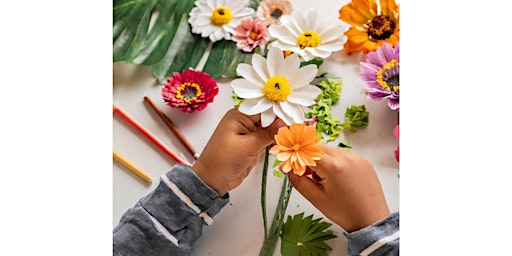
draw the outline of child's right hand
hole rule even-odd
[[[390,213],[378,178],[372,165],[366,160],[353,151],[343,148],[336,148],[323,144],[319,145],[325,153],[321,160],[317,161],[317,166],[310,167],[322,180],[317,182],[305,176],[300,176],[296,175],[292,172],[287,173],[291,184],[308,200],[329,219],[339,225],[347,232],[359,230],[387,217]]]

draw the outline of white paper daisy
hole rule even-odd
[[[300,59],[297,54],[293,54],[285,58],[282,51],[274,47],[270,47],[266,60],[262,55],[254,54],[252,58],[252,66],[248,64],[242,63],[237,66],[237,74],[243,78],[235,79],[230,83],[235,93],[241,98],[245,99],[239,106],[239,111],[248,115],[252,115],[261,113],[261,122],[263,127],[267,127],[275,120],[276,116],[283,120],[288,125],[295,123],[303,123],[305,111],[307,111],[307,107],[316,103],[315,100],[321,92],[319,88],[309,83],[316,77],[318,71],[317,66],[312,64],[300,68]]]
[[[193,33],[199,34],[203,37],[208,37],[213,43],[222,39],[231,40],[231,35],[235,34],[235,29],[243,19],[252,17],[255,12],[254,9],[248,7],[249,0],[197,0],[194,7],[189,14],[188,22],[191,24]]]
[[[346,38],[343,34],[346,29],[343,23],[339,20],[322,14],[313,8],[306,12],[302,11],[296,11],[291,15],[283,15],[280,20],[282,24],[274,24],[269,27],[269,32],[272,37],[278,39],[272,45],[284,51],[287,50],[298,53],[306,62],[316,57],[325,58],[329,57],[331,53],[342,49]]]

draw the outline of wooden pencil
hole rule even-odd
[[[169,117],[165,115],[155,103],[147,96],[145,96],[144,99],[150,106],[152,110],[153,110],[166,126],[180,141],[190,153],[196,160],[199,156],[199,155],[192,145],[179,129],[170,119]]]
[[[120,154],[114,150],[113,151],[113,158],[117,161],[125,166],[134,173],[141,178],[149,183],[152,183],[152,179],[150,175],[142,170],[136,166],[130,161]]]
[[[183,164],[190,166],[192,166],[189,162],[174,152],[170,149],[163,143],[146,129],[143,127],[117,106],[113,105],[113,111],[118,114],[123,118],[138,131],[142,134],[161,150],[175,161],[175,162]]]

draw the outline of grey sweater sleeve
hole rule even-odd
[[[348,247],[349,255],[369,255],[373,256],[392,255],[399,255],[399,213],[397,212],[392,213],[384,219],[368,227],[349,233],[344,234],[348,240]]]
[[[140,199],[138,203],[124,214],[119,223],[113,230],[113,255],[119,256],[144,255],[148,256],[155,255],[189,255],[194,246],[197,239],[201,236],[203,224],[211,225],[213,217],[229,202],[229,194],[219,198],[215,191],[209,187],[187,166],[177,164],[168,172],[161,176],[159,185],[148,195]]]

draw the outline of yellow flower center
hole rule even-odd
[[[232,18],[232,15],[230,9],[223,7],[219,7],[215,8],[210,17],[211,23],[218,26],[226,24],[230,22]]]
[[[378,15],[380,16],[375,16],[368,25],[368,29],[367,33],[370,39],[382,40],[388,38],[392,35],[395,28],[395,24],[394,23],[391,19],[390,17],[383,15]]]
[[[266,98],[273,101],[284,101],[291,92],[291,87],[288,82],[288,80],[284,77],[278,76],[274,76],[270,78],[269,78],[263,88],[263,92]]]
[[[301,145],[299,144],[294,144],[293,147],[294,152],[295,151],[299,151],[301,147]]]
[[[391,91],[395,92],[399,91],[399,79],[398,75],[392,75],[388,77],[384,78],[384,73],[388,70],[390,70],[400,65],[401,64],[394,59],[393,59],[381,68],[377,73],[377,82],[378,82],[380,86],[389,91]]]
[[[181,84],[178,89],[176,93],[176,98],[182,100],[183,100],[187,103],[189,103],[197,99],[201,94],[201,89],[199,85],[195,83],[186,82],[182,84]]]
[[[304,31],[297,39],[297,43],[301,49],[303,49],[307,47],[315,47],[319,45],[320,45],[321,39],[319,35],[315,32],[311,31]]]
[[[253,40],[256,40],[259,34],[254,32],[250,32],[249,37],[250,38]]]

